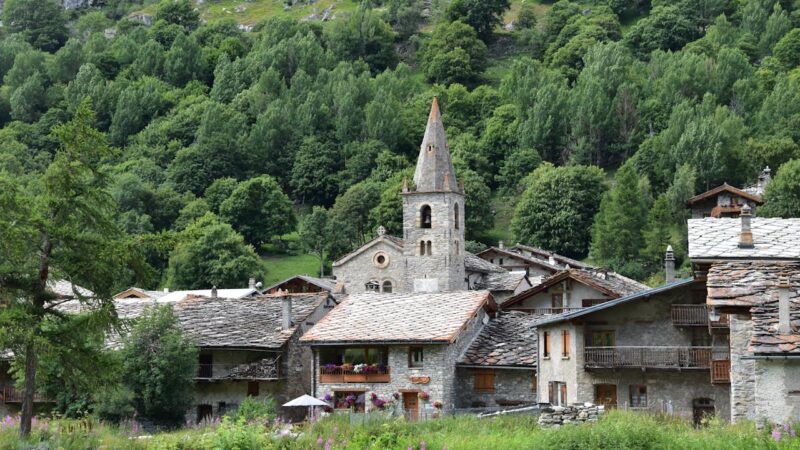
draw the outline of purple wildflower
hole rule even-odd
[[[420,440],[420,450],[426,450],[426,443],[423,439],[421,442]]]
[[[333,398],[330,392],[329,392],[327,393],[326,393],[323,399],[326,402],[330,402]]]
[[[775,441],[776,442],[780,442],[782,438],[782,434],[780,430],[780,429],[777,428],[772,431],[772,436]]]
[[[795,438],[797,435],[797,433],[795,429],[790,427],[789,429],[789,433],[790,437]]]
[[[328,440],[326,441],[324,449],[327,450],[331,450],[334,442],[333,439],[334,438],[328,438]]]
[[[317,440],[317,444],[318,446],[322,446],[324,443],[324,441],[322,437],[320,435]]]

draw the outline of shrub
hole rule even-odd
[[[238,421],[243,420],[247,422],[252,422],[256,421],[265,422],[271,421],[276,415],[277,411],[277,406],[275,401],[272,397],[268,396],[261,400],[254,397],[249,397],[245,399],[231,416],[234,421]]]

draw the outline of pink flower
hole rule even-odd
[[[780,442],[782,438],[782,434],[780,430],[780,429],[775,428],[772,432],[772,436],[773,438],[776,442]]]
[[[320,435],[317,440],[317,444],[318,446],[322,446],[324,443],[324,441],[322,437]]]

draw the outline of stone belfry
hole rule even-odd
[[[434,97],[415,169],[413,191],[404,182],[403,195],[404,253],[406,261],[406,274],[405,287],[407,291],[427,292],[461,290],[466,289],[464,262],[464,187],[458,184],[453,166],[437,99]]]

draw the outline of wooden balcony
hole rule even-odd
[[[22,403],[23,399],[23,392],[18,390],[12,385],[4,385],[0,387],[0,404],[5,403]],[[34,397],[34,402],[36,403],[47,402],[48,400],[41,395],[35,394]]]
[[[708,310],[705,304],[674,304],[671,311],[673,325],[680,327],[705,327],[709,325],[709,319]]]
[[[712,347],[645,347],[631,346],[629,347],[585,347],[585,360],[584,364],[586,368],[619,368],[660,369],[710,369],[712,357]]]
[[[724,359],[722,360],[712,360],[711,365],[711,382],[721,384],[730,384],[731,381],[730,376],[730,370],[731,368],[730,359]]]
[[[718,321],[709,321],[709,327],[712,332],[716,331],[720,331],[729,330],[730,325],[729,314],[721,314]]]
[[[321,384],[346,383],[386,383],[390,382],[390,367],[371,368],[367,370],[357,371],[353,368],[346,368],[339,366],[333,368],[329,368],[322,366],[319,370],[319,379]]]

